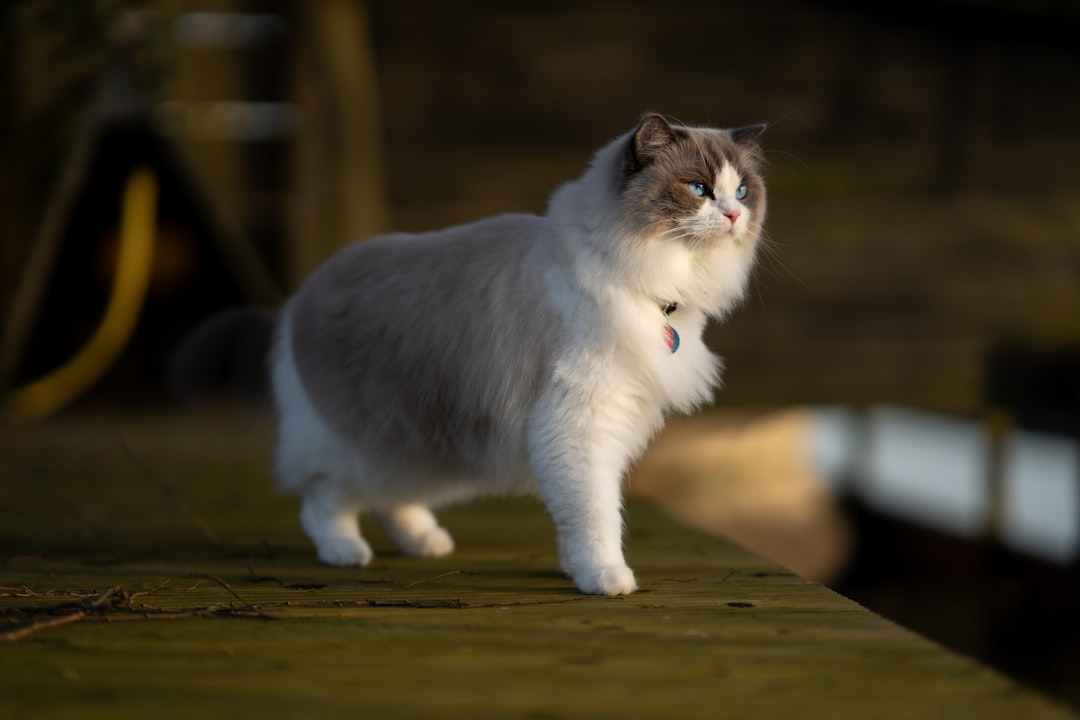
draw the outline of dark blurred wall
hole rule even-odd
[[[284,285],[292,285],[317,258],[369,228],[431,229],[506,211],[542,212],[553,187],[580,174],[593,151],[652,109],[692,124],[734,125],[767,120],[770,198],[769,236],[748,302],[711,340],[729,363],[721,404],[857,403],[896,401],[957,413],[978,413],[983,405],[989,359],[1002,346],[1051,355],[1080,345],[1080,48],[1080,10],[1073,4],[953,0],[939,3],[727,2],[684,4],[637,2],[470,3],[218,0],[198,3],[105,3],[91,27],[108,43],[103,27],[127,5],[140,13],[161,68],[150,84],[163,107],[197,118],[207,102],[242,100],[288,109],[278,135],[242,141],[174,135],[232,227],[261,253]],[[4,56],[20,61],[5,70],[0,89],[15,109],[0,122],[7,163],[0,175],[1,274],[5,309],[49,187],[47,170],[63,164],[58,142],[84,95],[64,93],[75,56],[62,45],[86,34],[54,11],[41,42],[20,41],[32,7],[68,8],[69,3],[14,3],[0,14]],[[247,45],[204,47],[181,44],[172,17],[195,9],[280,16],[278,30]],[[49,64],[66,56],[68,71]]]
[[[593,149],[632,125],[642,110],[658,110],[688,123],[728,125],[768,120],[770,235],[750,300],[713,339],[728,361],[727,388],[717,397],[722,404],[899,401],[952,412],[977,413],[983,401],[987,357],[1001,344],[1050,349],[1080,344],[1080,55],[1080,9],[1073,5],[978,2],[900,3],[804,3],[767,0],[754,3],[700,3],[689,6],[641,2],[514,4],[373,3],[372,10],[384,119],[392,217],[404,229],[428,229],[508,210],[541,211],[553,186],[580,173]]]

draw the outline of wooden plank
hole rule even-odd
[[[534,500],[487,500],[443,513],[460,549],[453,557],[434,560],[399,557],[381,535],[369,533],[379,557],[363,571],[322,568],[294,522],[295,501],[275,495],[268,480],[268,425],[209,418],[99,418],[61,420],[8,432],[0,441],[0,632],[83,612],[86,618],[33,632],[17,642],[0,644],[0,717],[301,717],[352,712],[385,717],[785,717],[809,710],[823,717],[1069,717],[1062,709],[967,659],[950,653],[823,588],[724,541],[681,527],[643,500],[628,504],[629,556],[644,591],[619,599],[583,597],[557,572],[551,522]]]

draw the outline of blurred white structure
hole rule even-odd
[[[1070,563],[1080,551],[1080,449],[1075,439],[1018,431],[1009,432],[996,450],[983,425],[897,407],[880,406],[863,413],[841,408],[814,409],[808,450],[813,468],[833,493],[852,492],[876,510],[969,539],[995,531],[1002,542],[1013,549],[1059,563]],[[994,454],[999,452],[1000,488],[994,487]],[[1000,509],[995,511],[995,493],[1000,497]]]
[[[1066,564],[1076,557],[1080,543],[1080,522],[1077,517],[1080,506],[1080,449],[1074,440],[1025,432],[1014,432],[1007,438],[1003,450],[1003,514],[1000,531],[1005,542],[1017,549]]]

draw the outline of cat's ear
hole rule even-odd
[[[676,142],[676,133],[661,115],[653,113],[645,116],[634,132],[630,148],[631,161],[634,169],[639,170],[652,164],[668,147]]]
[[[747,144],[756,142],[759,137],[767,128],[767,124],[761,123],[730,130],[730,133],[734,141],[739,144]]]

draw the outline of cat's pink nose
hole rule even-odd
[[[722,212],[728,218],[732,225],[735,224],[740,215],[740,211],[736,209],[733,209]]]

